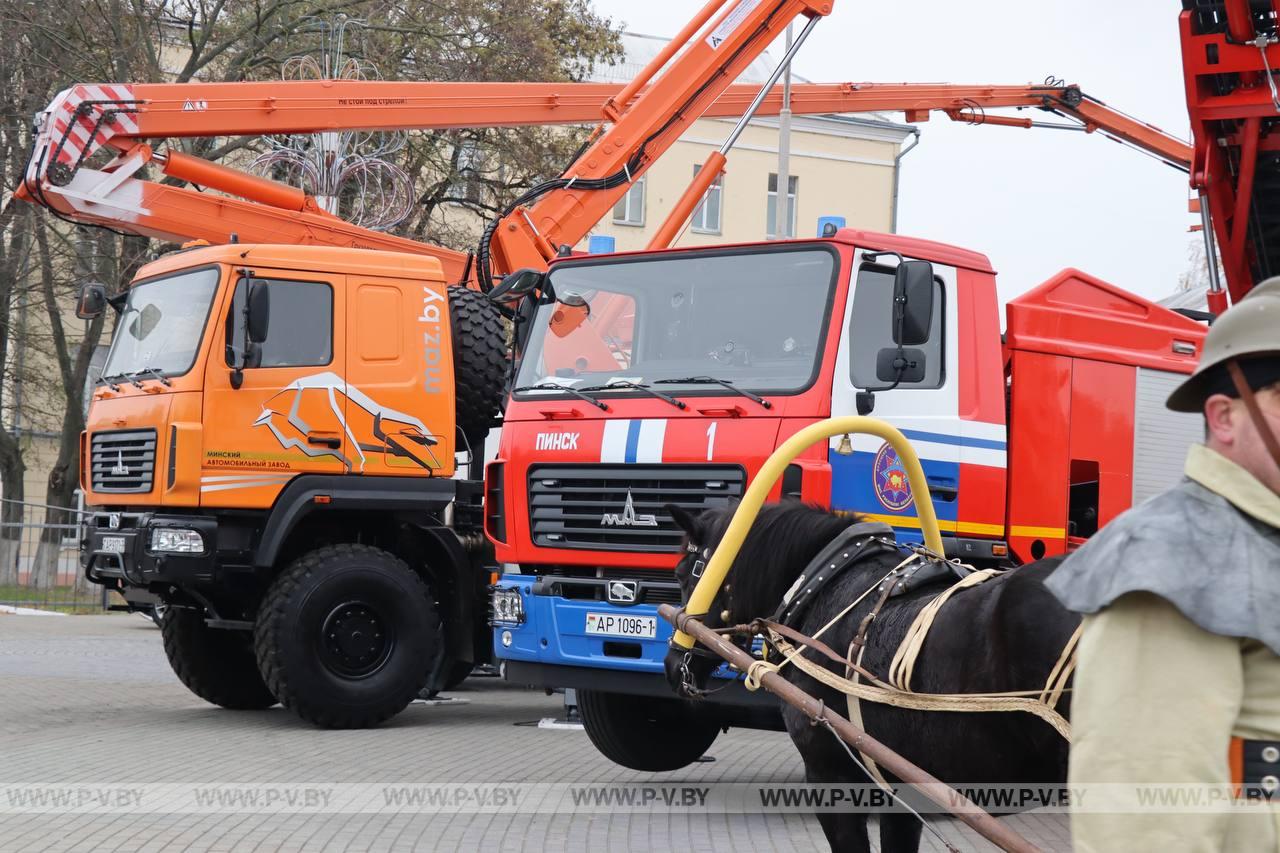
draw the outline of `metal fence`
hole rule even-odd
[[[85,512],[82,499],[78,507],[51,507],[46,504],[5,501],[4,521],[0,521],[0,609],[25,608],[63,612],[101,612],[110,603],[109,594],[103,587],[87,582],[80,568],[78,552]]]

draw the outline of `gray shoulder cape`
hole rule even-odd
[[[1054,571],[1045,584],[1067,609],[1086,614],[1096,613],[1127,592],[1149,591],[1169,601],[1188,619],[1206,631],[1225,636],[1256,639],[1280,655],[1280,530],[1242,513],[1225,498],[1188,478],[1177,486],[1122,514],[1102,529]]]

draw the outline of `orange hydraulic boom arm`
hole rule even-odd
[[[156,152],[149,143],[160,138],[343,130],[584,123],[613,115],[636,100],[637,84],[487,84],[309,81],[288,83],[84,85],[65,90],[42,116],[33,157],[19,195],[33,199],[74,220],[176,241],[194,238],[226,243],[234,233],[243,241],[352,246],[431,254],[440,258],[451,276],[463,276],[464,254],[355,226],[325,212],[300,190],[174,151]],[[793,87],[792,110],[797,114],[903,111],[909,121],[923,121],[935,110],[962,122],[1041,127],[1031,119],[991,115],[989,109],[1035,107],[1074,118],[1083,130],[1099,130],[1185,169],[1191,154],[1187,144],[1084,95],[1076,86],[959,86],[940,84],[800,84]],[[728,86],[702,116],[742,116],[758,93],[757,86]],[[164,173],[196,185],[219,189],[238,199],[133,178],[146,163],[158,165]],[[555,232],[565,242],[576,243],[599,218],[576,214]],[[100,171],[84,166],[90,154],[104,145],[118,151],[116,160]],[[760,102],[756,114],[778,114],[781,94],[771,90]],[[569,185],[548,192],[549,199],[580,195]],[[627,187],[625,180],[606,195],[605,211]],[[507,262],[499,263],[498,272],[511,270]],[[590,162],[590,150],[578,163]]]
[[[425,253],[440,257],[449,276],[463,276],[465,255],[353,225],[327,213],[300,191],[174,151],[161,155],[139,140],[167,130],[174,135],[304,132],[352,127],[363,129],[526,123],[519,109],[537,108],[537,101],[497,106],[498,117],[482,121],[455,100],[419,117],[407,94],[370,94],[380,84],[355,81],[344,87],[334,81],[303,85],[345,91],[334,105],[336,95],[291,101],[292,109],[282,109],[280,95],[288,84],[239,84],[236,91],[216,89],[216,84],[184,84],[179,111],[176,91],[124,86],[78,86],[65,91],[44,114],[20,195],[73,220],[171,240],[199,237],[225,243],[233,233],[247,241],[340,245]],[[621,187],[638,175],[722,95],[729,85],[797,15],[814,20],[831,12],[832,0],[711,0],[645,70],[605,105],[605,118],[613,123],[574,165],[575,176],[539,190],[545,204],[565,207],[558,215],[567,221],[551,235],[558,241],[576,243],[610,206],[597,192],[584,204],[576,195],[600,186]],[[503,233],[502,269],[513,269],[512,260],[544,265],[556,251],[538,229],[514,224],[533,221],[513,207],[511,233]],[[132,176],[153,161],[170,177],[223,191],[242,198],[215,197],[183,188],[137,180]],[[84,165],[95,150],[105,144],[120,152],[114,161],[98,171]],[[486,290],[490,282],[487,239],[480,252],[486,275],[477,279]],[[209,113],[211,100],[220,116],[206,123],[198,114]],[[543,89],[542,112],[558,107]],[[504,84],[507,99],[519,84]],[[404,91],[414,84],[388,84]],[[599,213],[582,215],[584,206]]]

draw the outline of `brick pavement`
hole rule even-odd
[[[558,714],[561,700],[487,679],[472,679],[454,694],[468,704],[414,707],[377,730],[328,732],[311,729],[280,708],[259,712],[230,712],[204,704],[177,683],[164,657],[158,630],[137,616],[84,616],[55,619],[0,615],[0,784],[30,782],[50,784],[238,782],[253,783],[601,782],[606,783],[801,782],[803,770],[785,735],[733,730],[719,739],[710,751],[716,760],[669,774],[643,774],[620,768],[598,755],[581,731],[545,730],[515,724]],[[556,850],[564,852],[649,849],[789,851],[825,848],[817,821],[805,815],[553,814],[70,814],[0,814],[0,851],[67,850],[172,851]],[[1030,814],[1010,819],[1019,830],[1047,850],[1070,850],[1064,817]],[[991,849],[964,826],[946,820],[938,825],[950,842],[962,851]]]

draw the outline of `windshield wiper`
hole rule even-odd
[[[128,377],[123,374],[115,374],[109,375],[103,374],[98,377],[98,382],[104,383],[113,391],[120,391],[117,380],[128,381]]]
[[[773,403],[754,393],[738,387],[728,380],[707,376],[696,376],[693,377],[657,380],[654,384],[712,384],[719,385],[751,400],[759,404],[766,409],[772,409]]]
[[[123,372],[109,376],[103,376],[102,379],[107,380],[112,386],[112,390],[118,390],[114,383],[110,383],[110,380],[126,381],[140,389],[144,387],[142,383],[137,379],[136,372]]]
[[[609,411],[609,407],[603,402],[577,389],[552,383],[541,383],[533,385],[518,387],[513,390],[514,394],[531,391],[557,391],[565,393],[587,402],[603,411]]]
[[[598,386],[592,386],[581,390],[588,391],[605,391],[619,389],[632,389],[639,390],[664,401],[682,410],[688,408],[685,403],[671,396],[652,388],[647,384],[628,381],[617,381]]]
[[[132,372],[131,376],[135,377],[141,374],[148,374],[159,381],[163,385],[170,388],[172,385],[171,381],[160,372],[158,368],[150,367],[145,367]]]

